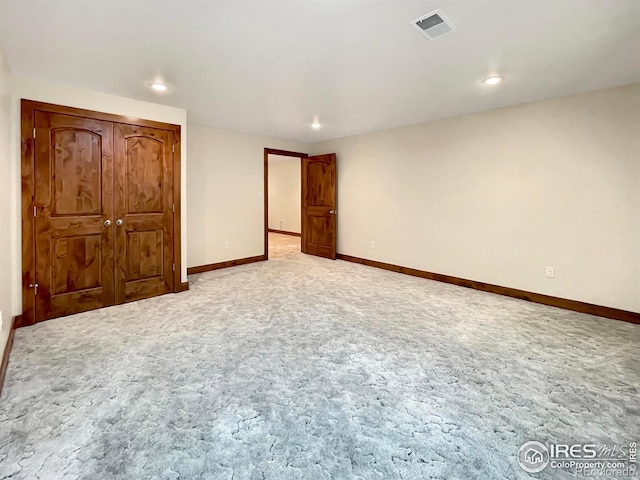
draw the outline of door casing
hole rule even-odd
[[[296,152],[269,148],[264,148],[264,249],[263,260],[268,260],[268,254],[269,250],[268,245],[268,234],[269,230],[268,223],[269,206],[268,199],[268,168],[269,162],[268,160],[269,154],[292,157],[301,159],[301,184],[302,182],[302,175],[304,175],[304,161],[310,157],[307,153]],[[301,209],[301,225],[304,232],[306,219],[304,217],[304,209],[302,207]],[[305,193],[303,188],[301,188],[301,208],[304,203],[304,197]],[[335,259],[337,252],[334,252],[333,258]],[[337,194],[337,183],[336,185],[336,196]],[[312,254],[311,252],[303,252]]]
[[[21,103],[21,211],[22,223],[21,227],[22,239],[22,315],[18,317],[15,328],[35,324],[35,298],[34,289],[28,286],[35,283],[35,218],[34,214],[35,180],[35,164],[34,147],[35,115],[36,111],[55,113],[143,127],[149,127],[171,131],[173,146],[173,202],[174,206],[173,237],[173,260],[175,267],[173,274],[173,292],[188,290],[188,282],[181,283],[181,182],[180,178],[181,168],[181,127],[177,125],[69,107],[23,99]]]
[[[308,157],[308,154],[304,153],[268,148],[264,148],[264,256],[264,260],[268,260],[268,214],[269,210],[268,203],[268,199],[269,195],[268,190],[268,158],[270,154],[298,158],[303,159]]]

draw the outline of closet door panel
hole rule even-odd
[[[114,279],[114,241],[113,228],[108,225],[113,216],[113,166],[112,145],[113,125],[109,122],[67,115],[36,111],[35,116],[36,137],[35,144],[35,247],[37,292],[34,283],[35,303],[35,321],[43,320],[111,305],[115,302]]]
[[[122,303],[163,294],[173,291],[173,208],[172,135],[170,131],[124,124],[114,124],[114,146],[116,162],[115,188],[116,230],[116,303]]]

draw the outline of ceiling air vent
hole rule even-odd
[[[453,22],[439,9],[436,10],[418,18],[410,23],[413,27],[423,35],[430,40],[434,40],[434,39],[458,30]]]

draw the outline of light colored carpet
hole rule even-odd
[[[516,449],[527,440],[624,442],[640,437],[640,326],[588,316],[349,263],[301,255],[297,238],[274,235],[273,260],[190,277],[191,291],[50,321],[17,331],[0,408],[0,478],[165,479],[511,479],[530,478],[516,465]],[[574,478],[546,471],[535,478]]]

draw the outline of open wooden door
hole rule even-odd
[[[336,259],[337,198],[336,154],[327,154],[302,158],[302,231],[301,246],[302,252],[331,259]]]

